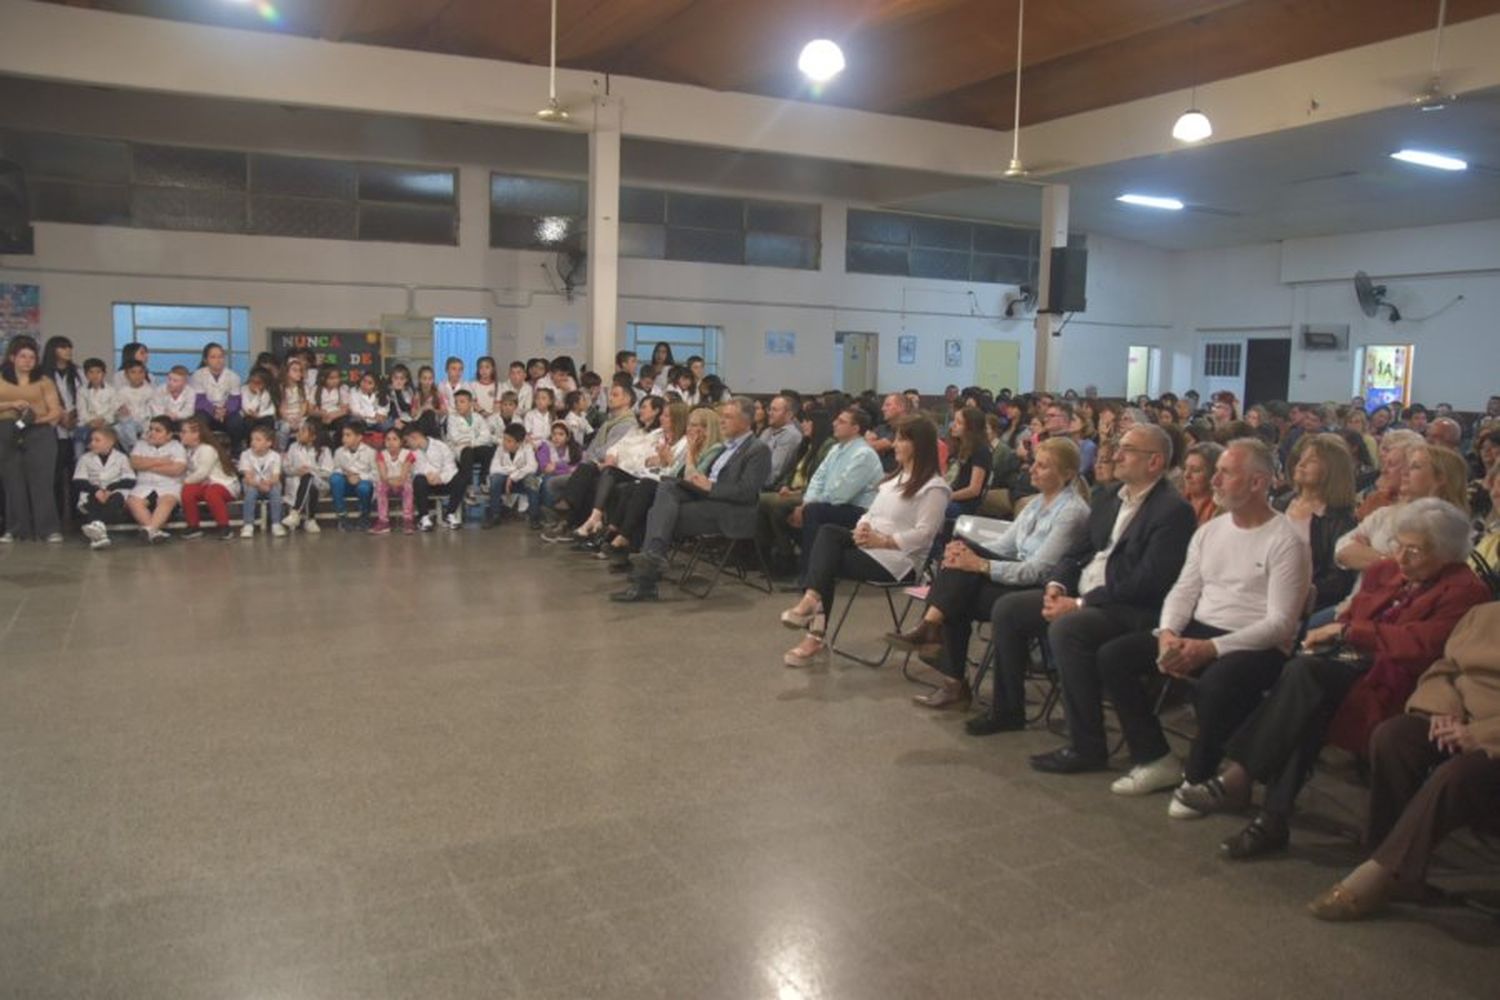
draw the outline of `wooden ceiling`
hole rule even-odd
[[[1017,0],[560,0],[559,61],[564,67],[772,96],[814,100],[866,110],[1000,129],[1011,128]],[[1032,124],[1433,28],[1439,0],[1032,0],[1027,11],[1022,123]],[[264,0],[51,0],[69,5],[282,32],[327,39],[546,65],[548,53],[549,0],[270,0],[280,20],[272,21],[263,14]],[[819,94],[811,92],[794,67],[801,45],[813,37],[832,37],[843,46],[850,67]],[[1500,0],[1449,0],[1449,24],[1500,12]],[[1420,78],[1426,66],[1390,68]]]

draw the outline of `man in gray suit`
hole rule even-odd
[[[719,409],[720,428],[726,446],[706,475],[695,471],[677,480],[663,480],[648,515],[642,551],[631,557],[632,569],[629,587],[610,596],[616,602],[633,602],[658,599],[658,582],[667,563],[667,553],[674,538],[716,533],[732,538],[754,538],[759,495],[771,468],[771,449],[752,434],[754,403],[748,396],[725,403]]]

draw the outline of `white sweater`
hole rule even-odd
[[[374,482],[378,476],[375,451],[368,444],[361,443],[353,450],[340,446],[334,454],[335,472],[343,473],[348,480],[354,480]]]
[[[1229,513],[1201,525],[1192,538],[1181,574],[1164,601],[1159,627],[1179,633],[1193,620],[1228,632],[1213,640],[1220,656],[1233,651],[1277,649],[1290,653],[1296,637],[1311,583],[1311,552],[1308,544],[1282,513],[1254,529],[1239,528]]]
[[[896,549],[862,549],[865,553],[885,567],[897,580],[919,569],[925,561],[934,539],[943,526],[945,513],[952,491],[948,483],[936,474],[909,499],[902,496],[905,479],[901,476],[884,481],[879,485],[874,502],[860,521],[882,534],[892,535],[896,543]]]
[[[300,484],[301,476],[311,474],[322,484],[326,484],[334,469],[333,457],[330,449],[325,447],[319,448],[294,442],[288,448],[283,459],[282,467],[287,479],[287,488],[294,492]]]
[[[78,422],[80,426],[90,426],[96,421],[102,421],[106,425],[115,423],[117,416],[117,412],[123,402],[118,391],[113,387],[107,384],[99,388],[83,387],[79,392],[77,398]]]
[[[537,472],[538,465],[533,448],[528,444],[522,443],[512,455],[503,445],[497,449],[488,469],[490,476],[503,476],[513,481],[520,481]]]
[[[264,455],[257,455],[252,449],[246,449],[242,454],[239,461],[239,470],[247,478],[253,478],[259,481],[278,482],[282,477],[282,462],[281,455],[273,450],[268,450]]]
[[[238,480],[231,471],[224,470],[217,449],[206,443],[201,443],[188,456],[188,468],[183,480],[184,484],[210,483],[221,486],[233,493],[237,492]]]
[[[225,404],[229,397],[241,390],[241,380],[238,374],[227,367],[216,378],[206,365],[196,370],[190,377],[188,384],[197,394],[208,398],[213,405],[220,406]]]
[[[494,443],[488,420],[472,411],[467,418],[455,412],[449,415],[447,422],[447,443],[457,451],[472,447],[482,447]]]

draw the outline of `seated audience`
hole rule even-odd
[[[827,655],[824,639],[827,611],[832,608],[836,582],[840,578],[873,581],[900,581],[916,576],[943,521],[951,490],[938,469],[936,425],[922,416],[899,423],[893,448],[897,468],[882,481],[874,503],[852,530],[836,524],[822,525],[808,561],[808,587],[799,602],[780,616],[788,628],[806,628],[804,640],[784,655],[785,664],[794,667],[808,666]]]
[[[1042,772],[1066,774],[1102,770],[1107,766],[1108,750],[1103,719],[1102,654],[1111,641],[1148,629],[1159,618],[1162,603],[1181,570],[1196,524],[1191,508],[1165,478],[1171,444],[1162,428],[1144,424],[1127,431],[1114,451],[1116,485],[1095,498],[1090,511],[1086,546],[1066,559],[1044,588],[1040,611],[1059,677],[1069,734],[1067,746],[1031,757],[1031,767]]]
[[[383,436],[384,446],[377,451],[377,478],[374,489],[376,504],[376,520],[371,529],[372,534],[389,534],[391,529],[390,520],[390,498],[394,496],[400,498],[404,534],[415,533],[415,489],[414,482],[417,459],[415,450],[405,445],[400,431],[393,426],[386,429]],[[480,371],[484,371],[484,360],[490,360],[490,370],[493,371],[493,360],[481,358]]]
[[[1405,503],[1431,496],[1439,497],[1467,512],[1467,484],[1463,459],[1454,451],[1418,443],[1406,446],[1399,457],[1394,453],[1387,454],[1386,459],[1402,470],[1399,502],[1378,508],[1349,532],[1338,539],[1335,548],[1335,558],[1338,565],[1346,569],[1362,571],[1386,556],[1392,543],[1395,516]]]
[[[616,381],[607,389],[608,415],[590,440],[579,461],[570,473],[543,478],[538,497],[545,517],[551,516],[553,523],[544,529],[541,536],[544,541],[556,542],[571,541],[573,530],[582,524],[590,513],[601,467],[608,450],[638,425],[632,386]]]
[[[757,543],[765,554],[773,573],[788,575],[790,566],[795,565],[795,548],[788,520],[792,512],[801,506],[806,488],[819,467],[836,443],[833,433],[833,417],[819,405],[805,411],[799,418],[802,435],[788,474],[775,490],[763,492],[758,502]]]
[[[1268,492],[1274,476],[1274,453],[1258,437],[1232,440],[1219,460],[1214,480],[1216,501],[1226,514],[1203,525],[1193,536],[1181,573],[1163,604],[1158,631],[1137,633],[1110,641],[1099,651],[1104,683],[1114,704],[1134,767],[1110,787],[1118,795],[1143,795],[1182,783],[1168,808],[1173,818],[1195,818],[1203,814],[1183,800],[1182,791],[1215,775],[1226,742],[1274,683],[1293,646],[1312,579],[1309,548],[1285,517],[1270,506]],[[1199,728],[1184,766],[1170,752],[1142,679],[1158,673],[1177,679],[1192,679],[1192,699]]]
[[[795,415],[795,405],[792,396],[779,394],[773,398],[765,409],[766,424],[758,433],[758,438],[770,448],[772,455],[772,469],[765,487],[773,490],[781,485],[789,477],[802,437]]]
[[[1184,790],[1183,798],[1201,813],[1249,806],[1252,781],[1267,784],[1263,806],[1253,822],[1221,845],[1221,852],[1231,860],[1253,857],[1285,848],[1289,838],[1288,821],[1297,795],[1310,774],[1325,739],[1362,756],[1377,725],[1400,710],[1424,670],[1439,657],[1450,633],[1471,607],[1489,600],[1489,592],[1464,562],[1469,546],[1467,518],[1457,508],[1434,497],[1404,505],[1396,519],[1394,555],[1370,567],[1361,590],[1337,621],[1307,633],[1300,654],[1286,665],[1269,695],[1229,741],[1221,774]]]
[[[1492,829],[1500,818],[1500,604],[1491,602],[1475,607],[1459,623],[1447,641],[1443,657],[1422,675],[1402,714],[1387,720],[1376,729],[1370,742],[1370,791],[1365,843],[1372,856],[1309,906],[1313,916],[1330,921],[1355,921],[1375,913],[1392,900],[1423,898],[1427,868],[1433,852],[1452,831],[1471,826]]]
[[[1193,509],[1197,524],[1202,525],[1221,512],[1214,501],[1212,482],[1218,459],[1224,450],[1222,445],[1212,442],[1202,442],[1188,447],[1183,464],[1181,488],[1184,497]]]
[[[332,451],[324,442],[321,422],[311,417],[298,428],[295,441],[288,447],[283,457],[283,472],[285,476],[284,495],[292,498],[291,510],[281,521],[290,532],[301,526],[305,533],[318,534],[321,530],[316,519],[319,492],[326,491],[334,469]]]
[[[752,436],[753,401],[742,397],[720,405],[720,429],[726,445],[707,473],[693,471],[676,480],[660,484],[648,515],[642,549],[631,558],[632,571],[629,587],[610,596],[619,603],[657,600],[657,585],[667,563],[667,552],[674,539],[714,533],[733,538],[754,538],[757,498],[767,478],[771,454],[768,445]]]
[[[1379,475],[1374,484],[1361,499],[1356,511],[1357,520],[1363,522],[1379,509],[1399,501],[1402,480],[1405,470],[1408,447],[1423,444],[1421,437],[1405,429],[1387,431],[1379,440],[1378,457]]]
[[[1000,600],[1032,594],[1038,613],[1042,600],[1038,586],[1049,579],[1064,557],[1080,545],[1086,532],[1089,510],[1080,488],[1078,448],[1071,440],[1061,436],[1041,442],[1032,469],[1032,480],[1039,492],[991,547],[983,549],[961,539],[949,543],[928,597],[928,607],[913,630],[887,633],[885,640],[895,648],[915,651],[944,676],[933,692],[915,697],[916,703],[934,709],[967,708],[972,697],[967,680],[967,654],[973,622],[988,619]],[[1025,727],[1024,677],[1030,658],[1026,641],[1031,637],[997,627],[993,633],[995,690],[990,717],[996,731]]]
[[[1346,597],[1354,585],[1355,573],[1336,562],[1334,552],[1337,541],[1355,528],[1354,509],[1354,463],[1342,440],[1331,432],[1303,436],[1299,444],[1291,479],[1294,491],[1276,502],[1274,506],[1285,514],[1290,522],[1309,543],[1312,557],[1314,591],[1308,611],[1333,607]]]
[[[685,432],[679,442],[681,449],[673,447],[674,456],[671,464],[661,470],[661,475],[644,477],[623,490],[612,493],[607,518],[613,532],[604,555],[611,561],[611,570],[619,572],[629,571],[629,556],[643,544],[647,517],[662,480],[673,481],[693,472],[708,475],[723,448],[719,417],[711,408],[702,407],[688,411],[686,403],[674,403],[668,409],[675,428],[680,413]]]
[[[229,525],[229,503],[239,495],[239,478],[229,450],[212,431],[208,417],[195,415],[180,424],[178,436],[187,457],[187,466],[182,483],[180,501],[187,530],[182,537],[189,539],[202,537],[200,503],[208,508],[222,538],[227,540],[235,536]]]
[[[118,447],[116,434],[108,425],[94,428],[90,433],[88,450],[80,457],[75,465],[72,482],[74,495],[78,496],[78,507],[83,533],[93,549],[105,548],[112,544],[107,532],[110,525],[123,523],[126,518],[126,498],[135,481],[135,475],[128,458]]]
[[[414,501],[418,515],[418,529],[425,532],[434,530],[434,521],[431,513],[430,500],[433,494],[442,495],[456,510],[457,502],[461,502],[462,490],[456,487],[459,473],[456,458],[451,448],[439,438],[428,436],[420,420],[407,426],[404,439],[417,456],[413,485]],[[444,521],[452,529],[460,526],[459,519],[455,516]],[[453,500],[456,494],[460,501]]]
[[[199,368],[190,376],[188,386],[195,394],[197,412],[208,420],[212,432],[228,434],[233,451],[244,446],[246,426],[240,410],[242,383],[239,375],[228,366],[228,354],[220,343],[209,343],[203,349]]]
[[[663,443],[662,417],[666,404],[660,397],[643,395],[636,411],[636,425],[607,449],[594,477],[595,485],[588,516],[574,531],[575,544],[584,543],[597,536],[601,545],[606,530],[605,506],[611,493],[617,486],[636,481],[654,467],[659,468],[663,461],[660,453]]]
[[[982,501],[991,475],[992,456],[986,434],[986,427],[982,412],[973,406],[959,410],[949,431],[957,445],[956,453],[957,463],[949,477],[952,493],[946,516],[950,519],[975,512]]]
[[[183,481],[188,465],[187,455],[181,443],[174,438],[175,424],[166,416],[154,416],[146,424],[144,435],[131,451],[130,462],[136,474],[136,482],[126,499],[126,506],[133,519],[144,529],[144,541],[155,544],[170,537],[164,528],[179,503]]]
[[[487,529],[497,527],[505,510],[523,514],[528,510],[530,499],[526,482],[539,471],[536,453],[529,441],[530,435],[523,425],[513,423],[505,428],[498,447],[488,469],[489,493],[486,516],[482,526]],[[551,432],[555,439],[560,438],[565,442],[571,438],[565,425],[554,425]]]
[[[335,517],[340,531],[368,531],[371,526],[370,517],[375,487],[378,477],[375,450],[363,442],[364,426],[360,421],[348,420],[340,431],[341,445],[334,453],[334,471],[330,477],[330,488]],[[347,500],[350,496],[357,498],[358,512],[353,518],[347,517]],[[460,527],[454,515],[449,524],[450,529]]]

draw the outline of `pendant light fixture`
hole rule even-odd
[[[1028,172],[1021,160],[1019,154],[1022,71],[1023,67],[1022,47],[1024,28],[1024,12],[1025,0],[1018,0],[1017,44],[1012,139],[1012,154],[1010,162],[1002,176],[1008,179],[1021,179],[1026,177]]]
[[[557,97],[556,79],[558,24],[558,0],[551,0],[551,21],[549,75],[549,98],[547,106],[536,112],[536,117],[543,122],[554,123],[567,123],[570,118],[568,112],[560,106]]]
[[[1213,130],[1209,117],[1197,107],[1196,96],[1196,85],[1193,86],[1190,99],[1190,107],[1179,116],[1172,129],[1172,137],[1180,142],[1191,144],[1198,143],[1212,136]]]

